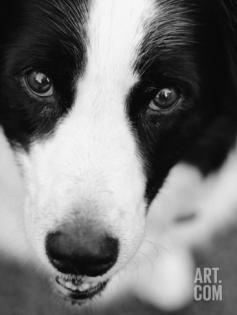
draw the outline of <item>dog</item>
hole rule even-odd
[[[26,187],[25,217],[26,234],[41,262],[63,296],[70,301],[82,304],[99,295],[106,287],[111,278],[126,266],[136,253],[143,239],[149,207],[155,199],[173,166],[181,161],[199,170],[204,178],[220,169],[235,145],[237,129],[236,24],[237,3],[233,0],[14,0],[1,2],[0,19],[1,48],[0,59],[0,123],[15,155]]]

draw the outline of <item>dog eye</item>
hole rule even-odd
[[[31,71],[27,73],[26,73],[24,77],[24,82],[26,87],[29,92],[39,97],[49,97],[53,95],[54,94],[54,90],[53,85],[49,77],[45,74],[41,72],[35,71]]]
[[[179,104],[182,99],[182,96],[177,89],[173,88],[162,88],[164,89],[160,89],[149,105],[149,109],[154,112],[168,112],[173,109]]]

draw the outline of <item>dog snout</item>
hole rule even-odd
[[[65,274],[85,276],[94,277],[101,276],[108,272],[113,267],[117,260],[119,251],[119,243],[118,239],[111,236],[107,233],[96,228],[94,228],[90,225],[85,224],[78,227],[72,224],[69,224],[54,232],[48,234],[46,240],[46,253],[51,264],[60,272]]]

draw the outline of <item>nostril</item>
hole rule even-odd
[[[109,269],[111,269],[116,262],[117,261],[119,248],[117,239],[110,237],[105,237],[94,252],[83,256],[79,255],[79,259],[81,268],[82,271],[83,269],[85,275],[92,276],[97,276],[105,274]],[[76,261],[78,257],[75,257]]]
[[[52,265],[61,272],[66,272],[69,267],[70,263],[69,259],[67,259],[71,256],[69,252],[70,248],[64,244],[64,237],[62,233],[60,232],[54,232],[56,233],[51,233],[47,236],[46,243],[46,253]],[[71,268],[73,267],[72,265]]]
[[[77,234],[59,232],[51,233],[47,236],[46,243],[46,253],[52,265],[58,270],[63,273],[90,276],[94,277],[105,274],[110,269],[111,269],[116,262],[118,257],[119,247],[119,243],[117,239],[103,234],[96,235],[92,233],[82,233],[80,238]]]

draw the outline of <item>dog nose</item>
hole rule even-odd
[[[104,275],[107,271],[113,267],[117,260],[119,249],[119,244],[118,240],[89,226],[74,228],[69,225],[69,226],[53,233],[48,234],[46,241],[46,253],[52,265],[59,271],[65,274],[77,275],[93,277]]]

